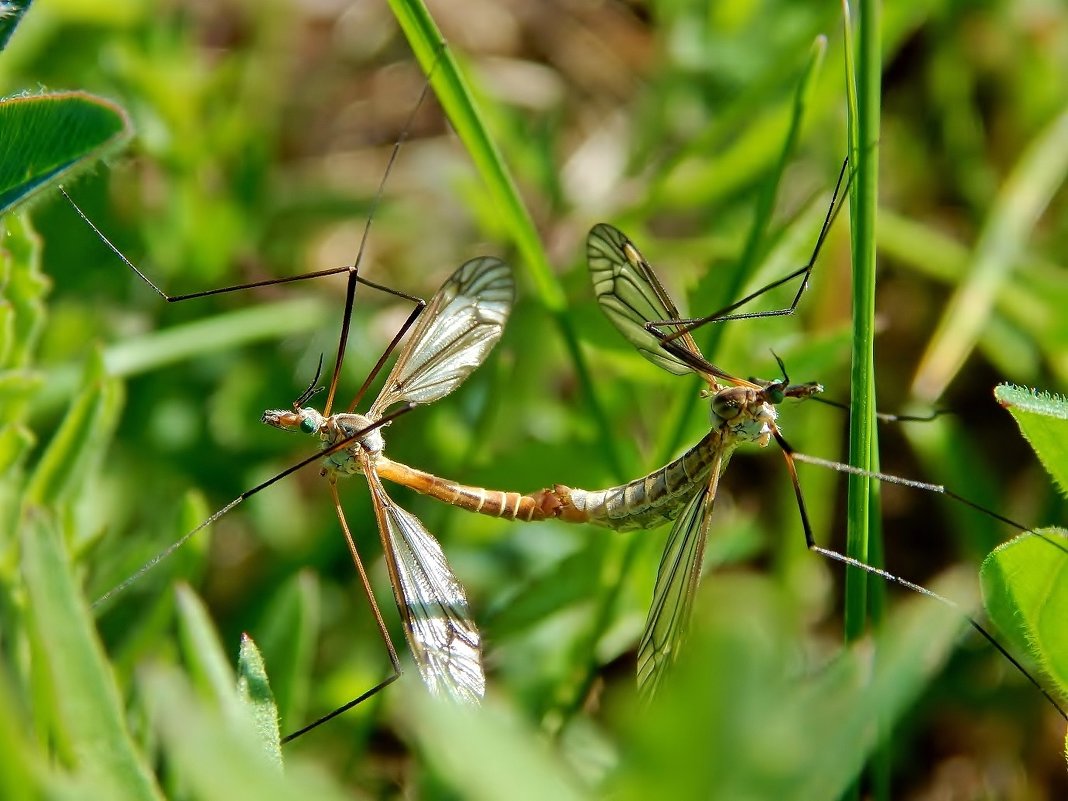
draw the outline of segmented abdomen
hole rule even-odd
[[[486,489],[459,484],[393,461],[384,456],[379,456],[375,463],[375,469],[379,476],[445,502],[470,511],[511,520],[536,521],[555,518],[561,503],[551,491],[543,490],[532,495]]]
[[[674,519],[697,490],[698,486],[708,480],[713,465],[721,456],[721,470],[729,454],[721,453],[723,432],[715,428],[692,448],[671,463],[643,477],[622,485],[602,490],[590,491],[557,485],[550,491],[537,492],[534,497],[550,492],[558,503],[553,516],[571,522],[587,522],[621,531],[650,528]]]

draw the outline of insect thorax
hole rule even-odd
[[[372,458],[384,450],[385,442],[380,428],[376,428],[353,440],[351,444],[327,456],[324,461],[327,469],[344,474],[360,473],[360,461],[358,456],[361,451],[366,451]],[[353,413],[340,413],[327,418],[319,431],[321,447],[325,450],[343,440],[354,436],[373,425],[373,421],[364,415]]]
[[[774,405],[766,400],[762,391],[746,386],[731,386],[719,390],[712,396],[710,416],[711,426],[723,429],[737,442],[753,442],[764,448],[770,441],[777,417],[777,411]]]

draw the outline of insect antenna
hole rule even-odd
[[[315,395],[323,391],[323,388],[315,386],[321,376],[323,364],[323,356],[321,353],[314,377],[308,386],[292,404],[295,411],[300,408]]]

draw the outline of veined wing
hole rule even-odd
[[[407,640],[425,684],[435,694],[446,694],[462,702],[477,703],[484,694],[485,680],[481,662],[480,634],[470,618],[467,600],[463,589],[448,565],[440,545],[417,518],[395,504],[386,493],[376,473],[371,468],[366,473],[383,542],[384,551]]]
[[[664,349],[659,338],[645,327],[646,323],[667,321],[681,318],[678,311],[648,263],[629,239],[615,227],[601,222],[592,228],[587,239],[587,256],[595,293],[601,308],[621,333],[644,356],[655,364],[675,374],[681,375],[694,370],[686,362]],[[691,335],[687,332],[673,341],[679,348],[690,352],[705,361]]]
[[[501,336],[514,299],[514,281],[510,267],[500,260],[492,257],[481,257],[465,262],[439,289],[420,316],[414,332],[390,373],[381,392],[367,415],[374,421],[392,405],[399,402],[430,403],[450,393],[482,362]]]
[[[681,515],[676,519],[659,566],[652,603],[638,651],[638,690],[648,698],[655,692],[665,672],[675,660],[691,616],[693,599],[700,577],[704,552],[721,466],[721,457],[714,461],[708,483],[689,501]]]

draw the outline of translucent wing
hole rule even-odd
[[[655,693],[664,674],[676,657],[687,627],[692,608],[693,596],[700,578],[704,550],[722,461],[716,458],[709,482],[690,500],[672,528],[658,571],[652,603],[638,651],[638,684],[640,692],[647,697]]]
[[[484,694],[485,680],[481,662],[480,634],[470,618],[467,600],[463,588],[453,574],[439,544],[416,517],[393,503],[386,493],[374,469],[366,472],[383,542],[384,551],[407,640],[424,682],[433,693],[447,695],[466,703],[477,703]]]
[[[666,351],[656,336],[644,327],[646,323],[680,319],[678,311],[648,263],[629,239],[613,226],[603,223],[593,226],[587,238],[587,256],[595,293],[601,308],[621,333],[647,359],[672,373],[681,375],[694,370],[686,362]],[[703,356],[691,335],[685,334],[674,341],[679,348],[690,351],[704,362]]]
[[[439,289],[420,316],[414,332],[390,373],[381,392],[367,415],[374,421],[393,404],[401,402],[430,403],[450,393],[482,362],[501,336],[514,299],[514,281],[510,267],[495,257],[482,257],[465,262]]]

